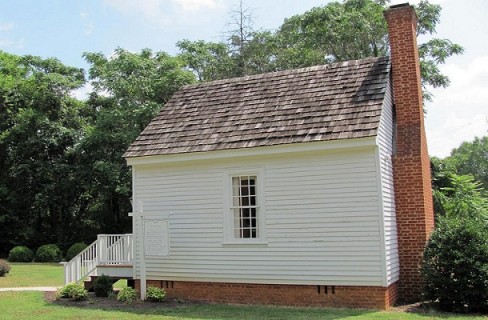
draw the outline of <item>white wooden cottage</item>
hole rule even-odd
[[[104,263],[105,271],[132,278],[143,298],[148,285],[164,287],[170,296],[203,301],[241,303],[262,303],[296,305],[388,307],[396,300],[399,288],[407,293],[417,291],[415,274],[423,245],[431,229],[428,210],[420,209],[418,215],[411,213],[397,219],[397,211],[406,211],[394,198],[409,198],[412,192],[428,194],[427,186],[417,187],[411,181],[394,184],[394,180],[425,167],[426,146],[424,140],[418,58],[409,56],[405,51],[416,52],[415,33],[415,14],[409,5],[399,5],[385,13],[390,24],[392,58],[380,57],[203,83],[182,87],[150,123],[124,155],[133,172],[133,238],[119,251],[130,250],[131,256],[119,266],[115,263]],[[419,139],[419,146],[406,150],[398,139]],[[416,84],[410,85],[411,79],[401,74],[405,64],[414,71]],[[410,221],[427,221],[425,229],[410,226]],[[405,286],[400,282],[402,266],[405,271]],[[420,170],[424,183],[430,172]],[[398,233],[400,229],[406,234],[404,242]],[[404,117],[398,108],[409,108]],[[401,40],[396,42],[394,32],[400,33]],[[408,42],[401,32],[411,33]],[[412,102],[411,95],[420,97],[420,101]],[[405,103],[403,90],[410,94]],[[412,123],[418,135],[411,132]]]

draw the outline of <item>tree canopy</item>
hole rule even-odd
[[[73,243],[81,240],[90,241],[100,232],[130,232],[131,226],[127,213],[131,211],[129,199],[131,195],[130,172],[122,156],[129,145],[179,87],[194,81],[193,75],[184,69],[180,60],[163,52],[152,53],[149,49],[134,54],[122,49],[117,49],[112,57],[108,58],[98,53],[85,53],[85,58],[90,64],[89,79],[93,89],[87,101],[80,101],[72,97],[73,91],[86,84],[84,70],[66,66],[56,59],[46,59],[30,56],[17,56],[0,51],[0,163],[3,169],[0,174],[0,252],[7,252],[13,245],[22,244],[34,247],[48,243],[56,243],[65,249]]]
[[[207,81],[225,78],[232,76],[238,76],[290,69],[334,62],[358,59],[375,56],[385,56],[389,54],[387,28],[383,13],[389,2],[384,0],[347,0],[342,2],[331,2],[326,5],[313,8],[305,13],[289,17],[276,31],[255,31],[243,32],[244,25],[236,30],[227,43],[208,43],[201,41],[191,42],[186,40],[178,44],[181,52],[180,57],[185,61],[188,68],[196,73],[201,81]],[[433,38],[419,45],[419,51],[424,98],[431,99],[431,94],[427,91],[427,87],[445,87],[449,85],[449,78],[441,73],[438,66],[444,63],[449,56],[463,53],[463,48],[447,39]],[[422,0],[415,8],[419,19],[418,35],[433,35],[440,20],[441,6]],[[235,39],[239,39],[238,44],[240,50],[235,50],[236,43]],[[219,56],[215,55],[215,47],[219,48]],[[209,57],[219,58],[211,61]]]

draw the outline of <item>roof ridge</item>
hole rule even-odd
[[[342,67],[352,65],[357,65],[363,63],[368,63],[374,61],[388,61],[390,57],[386,56],[381,56],[379,57],[370,57],[359,59],[352,60],[342,61],[326,64],[297,68],[275,71],[242,76],[196,83],[182,86],[180,89],[186,89],[199,86],[209,86],[221,84],[228,84],[238,82],[242,82],[254,80],[256,79],[267,78],[273,75],[273,77],[278,77],[284,75],[293,74],[304,73],[312,71],[324,70]]]

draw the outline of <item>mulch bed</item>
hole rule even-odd
[[[105,309],[129,309],[139,308],[144,309],[166,307],[164,308],[173,307],[177,307],[194,304],[196,302],[185,301],[173,299],[167,299],[162,302],[136,301],[131,304],[119,301],[114,298],[102,297],[97,297],[91,292],[88,293],[88,300],[80,301],[75,301],[71,299],[56,299],[56,292],[44,292],[44,297],[45,301],[56,305],[75,307]]]

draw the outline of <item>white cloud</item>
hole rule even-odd
[[[93,90],[93,85],[92,87],[91,83],[87,82],[84,86],[71,92],[71,96],[78,99],[79,100],[84,100],[88,99],[89,95]]]
[[[10,30],[14,29],[15,25],[14,23],[10,22],[1,22],[0,20],[0,32],[8,34]],[[6,37],[3,35],[1,35],[0,40],[0,48],[4,48],[11,47],[15,45],[15,42],[8,38],[8,36]]]
[[[122,12],[140,15],[152,23],[159,25],[167,25],[176,21],[190,21],[182,18],[182,15],[192,14],[193,15],[204,10],[213,10],[221,8],[223,3],[223,0],[150,0],[146,0],[142,1],[138,0],[104,0],[105,3]]]
[[[481,137],[488,134],[488,56],[482,56],[474,59],[470,62],[466,64],[448,64],[440,67],[442,72],[451,78],[451,85],[445,89],[437,89],[431,90],[435,95],[433,103],[427,105],[428,114],[426,120],[426,125],[429,142],[429,153],[436,156],[443,157],[447,156],[453,148],[457,147],[464,141],[471,141],[477,136]]]
[[[185,11],[189,11],[193,12],[198,11],[204,9],[212,9],[216,8],[220,6],[220,1],[218,0],[170,0],[175,4],[181,9]]]
[[[14,29],[15,25],[15,24],[11,22],[8,22],[4,23],[0,23],[0,32],[7,31]]]
[[[93,33],[94,27],[93,21],[90,18],[90,16],[88,12],[82,11],[84,12],[80,12],[81,21],[82,21],[84,28],[84,32],[87,36]]]

